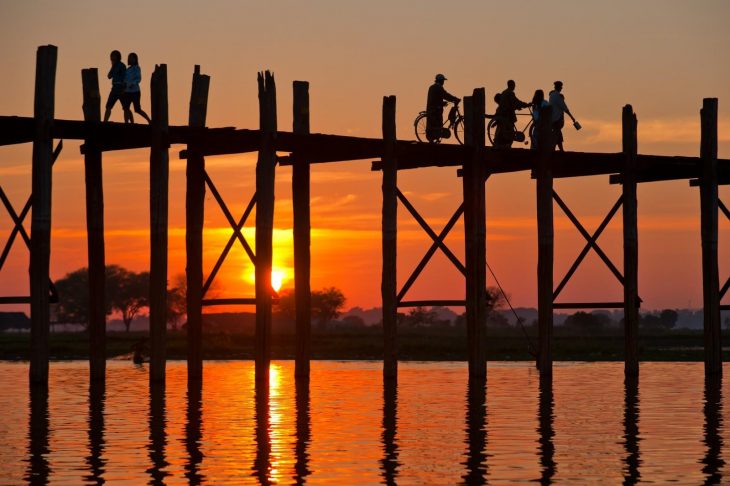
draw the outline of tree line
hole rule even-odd
[[[106,265],[105,270],[105,308],[106,316],[118,311],[127,332],[133,320],[148,308],[149,286],[149,272],[134,272],[117,265]],[[89,311],[88,269],[84,267],[69,273],[55,283],[60,300],[55,306],[54,319],[55,323],[79,324],[87,328]],[[168,288],[167,309],[168,322],[175,330],[186,313],[186,281],[183,275],[174,278],[174,285]]]

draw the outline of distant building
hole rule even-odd
[[[30,330],[30,320],[26,314],[22,312],[0,312],[0,331],[15,330]]]

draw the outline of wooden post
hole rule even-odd
[[[550,107],[541,109],[536,129],[538,133],[538,152],[537,163],[534,175],[536,179],[537,217],[538,235],[538,312],[539,344],[538,365],[541,376],[546,377],[551,376],[552,372],[553,311],[553,268],[554,246],[553,211],[553,180],[550,162],[550,155],[554,147],[553,136],[550,125]]]
[[[384,380],[397,380],[397,279],[397,161],[395,149],[396,141],[396,96],[385,96],[383,100],[382,118],[383,148],[383,171],[382,192],[383,196],[382,217],[382,252],[383,256],[381,284],[383,333],[384,337],[384,351],[383,374]]]
[[[202,378],[202,325],[203,241],[205,187],[205,161],[195,145],[188,145],[188,154],[186,172],[186,265],[187,291],[186,297],[187,321],[187,347],[188,381],[194,381]],[[196,65],[194,70],[189,108],[189,126],[202,128],[206,125],[207,106],[210,76],[200,74],[200,66]]]
[[[89,341],[90,380],[96,381],[105,379],[106,349],[105,263],[104,222],[104,209],[102,163],[102,153],[95,145],[94,136],[89,136],[85,141],[84,161],[85,167],[86,211],[87,234],[89,311],[88,319]],[[99,82],[97,68],[82,69],[83,107],[84,121],[94,123],[101,122]]]
[[[268,382],[271,344],[272,294],[271,280],[273,245],[274,188],[276,157],[276,150],[275,146],[277,129],[276,102],[276,90],[273,74],[268,71],[258,74],[258,88],[260,119],[261,142],[256,169],[256,199],[255,268],[256,318],[255,341],[255,377],[257,382]]]
[[[156,66],[151,78],[152,136],[150,155],[150,223],[151,229],[149,311],[150,338],[150,381],[155,382],[165,381],[166,351],[167,254],[168,194],[169,161],[167,78],[166,64]]]
[[[705,375],[722,375],[722,366],[721,328],[718,259],[718,191],[717,158],[718,137],[717,126],[718,100],[714,98],[704,98],[701,113],[701,181],[700,185],[701,205],[702,272],[703,282],[703,296],[705,367]]]
[[[55,94],[55,81],[57,58],[57,46],[48,45],[39,47],[37,51],[34,110],[34,131],[32,161],[32,211],[30,257],[30,302],[31,324],[30,362],[29,377],[31,383],[48,383],[49,335],[50,329],[49,282],[52,182],[52,130],[54,118]]]
[[[623,193],[623,235],[624,257],[624,312],[625,334],[625,376],[637,376],[639,372],[638,345],[639,307],[638,284],[638,243],[636,161],[637,151],[637,120],[631,105],[625,105],[622,112],[622,143],[625,160],[622,189]]]
[[[310,374],[311,311],[310,262],[310,171],[309,162],[295,153],[293,163],[292,188],[293,218],[293,229],[296,329],[296,349],[295,378],[308,379]],[[310,133],[309,104],[309,83],[302,81],[293,81],[293,133],[306,135]]]
[[[465,124],[465,139],[468,150],[467,158],[464,162],[462,174],[464,205],[466,276],[465,294],[469,373],[470,378],[482,378],[486,377],[486,259],[485,172],[484,158],[485,132],[485,92],[483,88],[473,90],[473,96],[464,98]]]

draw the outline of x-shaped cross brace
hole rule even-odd
[[[462,274],[466,275],[466,268],[444,243],[445,238],[464,212],[464,203],[460,205],[441,232],[437,235],[433,230],[421,216],[410,202],[401,191],[397,188],[397,197],[433,241],[431,246],[414,270],[398,294],[397,299],[399,304],[437,250],[441,249],[447,257]]]
[[[241,231],[256,203],[256,194],[254,193],[241,218],[236,222],[227,206],[206,171],[205,176],[205,180],[228,222],[233,230],[233,232],[223,250],[202,288],[202,293],[204,297],[233,245],[235,240],[239,241],[248,255],[252,263],[255,265],[255,256],[253,251],[244,237]]]
[[[585,246],[578,256],[575,261],[553,293],[553,302],[568,282],[590,250],[593,249],[599,257],[600,257],[622,285],[624,285],[624,277],[599,246],[596,242],[623,203],[623,196],[620,196],[607,215],[596,230],[591,236],[555,191],[553,194],[553,198],[559,206],[587,241]]]
[[[718,204],[719,208],[728,220],[730,220],[730,211],[727,207],[722,201],[718,199]],[[723,298],[730,288],[730,276],[726,281],[722,287],[720,291],[720,299]]]
[[[1,186],[0,187],[0,198],[14,224],[7,241],[0,256],[0,270],[3,267],[16,238],[19,233],[29,251],[30,249],[30,238],[23,224],[32,206],[32,193],[28,198],[19,215],[18,214]],[[63,141],[61,140],[56,146],[52,155],[52,167],[56,161],[60,154],[63,148]],[[49,279],[49,289],[51,298],[51,302],[58,302],[58,297],[54,283]]]

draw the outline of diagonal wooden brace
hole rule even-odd
[[[397,302],[400,303],[406,294],[437,250],[443,242],[445,238],[464,212],[464,204],[462,203],[452,216],[446,225],[434,241],[429,249],[423,257],[401,289],[397,296]],[[462,272],[460,273],[465,274],[465,269],[463,265],[456,267]]]
[[[591,242],[595,243],[612,219],[623,203],[623,196],[620,196],[618,200],[611,209],[602,222],[590,238],[588,242],[578,256],[564,277],[554,291],[553,296],[553,300],[555,300],[568,282],[589,252],[592,247]]]
[[[584,237],[590,246],[603,261],[621,284],[624,285],[624,279],[622,274],[615,266],[583,226],[558,195],[553,190],[553,198],[561,208],[566,215]]]

